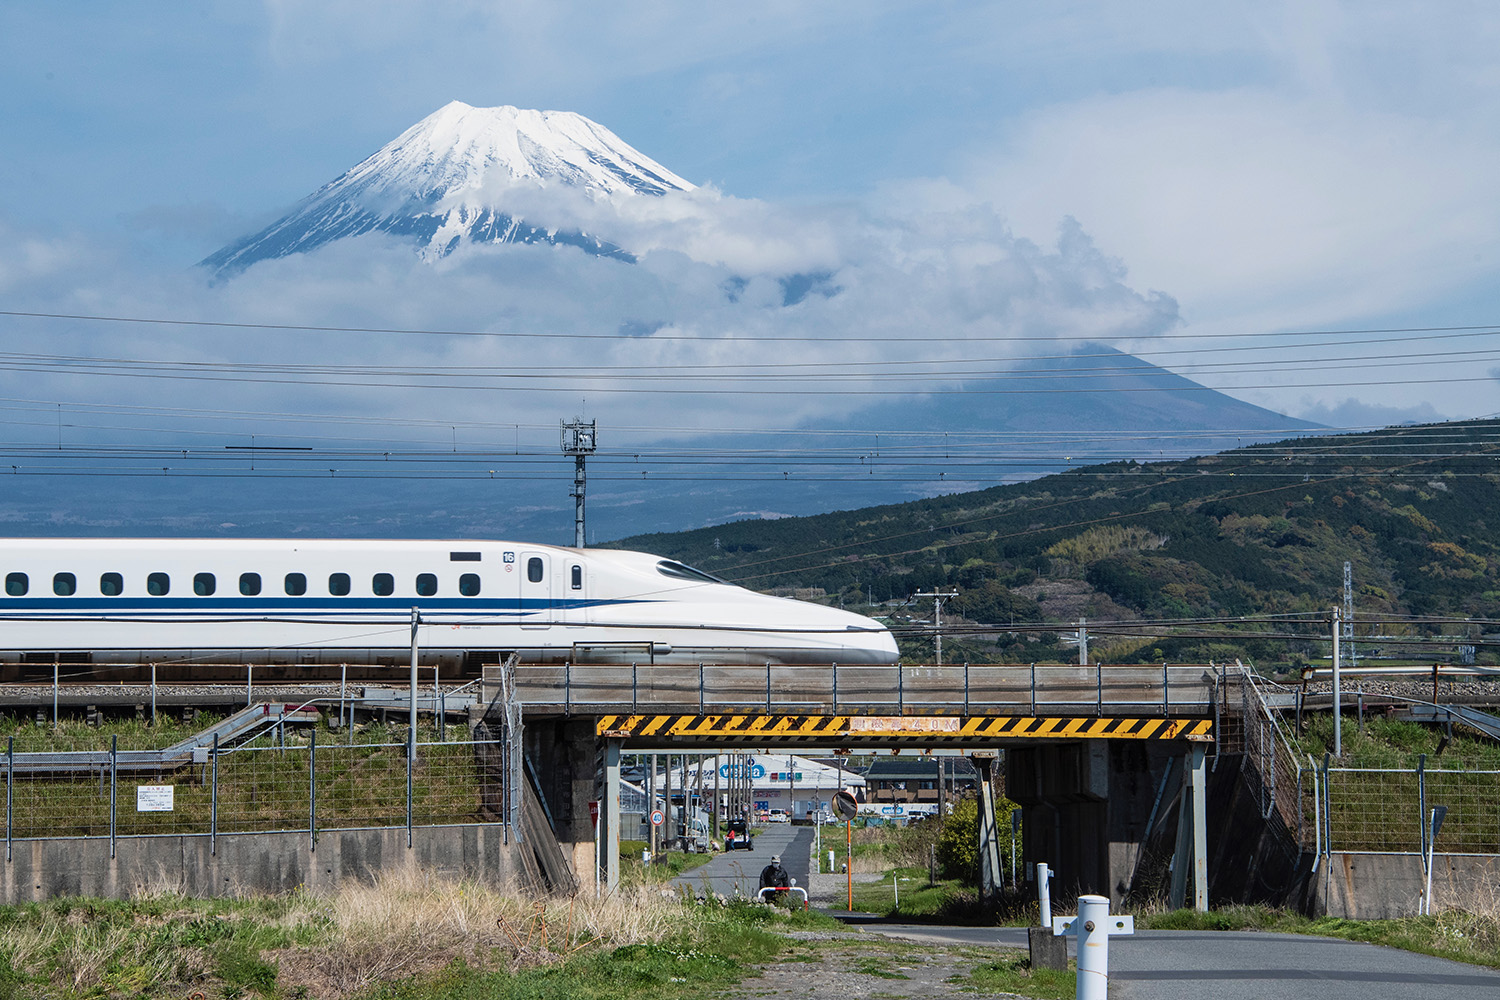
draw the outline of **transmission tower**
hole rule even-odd
[[[1343,631],[1343,649],[1347,664],[1351,667],[1357,666],[1357,657],[1353,640],[1354,607],[1353,602],[1352,571],[1352,562],[1345,560],[1344,565],[1344,610],[1342,627]]]
[[[586,546],[585,519],[586,457],[595,451],[597,446],[596,421],[583,422],[580,417],[571,422],[561,422],[561,450],[575,458],[574,490],[570,495],[575,499],[575,547],[581,548]]]

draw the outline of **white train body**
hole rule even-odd
[[[133,539],[0,539],[0,663],[399,663],[410,659],[412,609],[420,615],[417,640],[423,662],[454,664],[518,653],[523,662],[740,663],[892,663],[897,656],[890,631],[874,620],[822,606],[758,594],[656,556],[627,551],[568,548],[500,541],[421,541]]]

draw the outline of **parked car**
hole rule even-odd
[[[726,850],[740,849],[749,850],[753,849],[753,838],[750,834],[745,821],[736,819],[728,821],[726,831],[725,846]]]
[[[786,811],[781,809],[771,809],[766,820],[772,823],[786,823],[790,821],[790,817]]]

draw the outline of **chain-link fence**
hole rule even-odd
[[[4,748],[6,842],[61,837],[103,837],[305,831],[314,838],[321,831],[394,826],[428,826],[486,822],[510,824],[511,747],[482,726],[467,738],[416,743],[413,758],[406,742],[319,742],[316,729],[301,737],[280,735],[233,747],[206,746],[171,759],[158,752],[136,750],[24,753]]]
[[[1322,817],[1325,851],[1392,853],[1420,853],[1428,848],[1425,838],[1435,808],[1447,809],[1437,840],[1430,847],[1437,853],[1468,854],[1500,854],[1500,771],[1429,769],[1424,762],[1408,769],[1341,768],[1324,766],[1317,776],[1322,796],[1317,808]]]
[[[1263,689],[1273,686],[1247,673],[1241,688],[1240,722],[1244,729],[1245,779],[1266,821],[1282,823],[1300,848],[1320,853],[1403,853],[1500,854],[1500,770],[1482,765],[1458,768],[1445,756],[1444,767],[1430,768],[1424,755],[1408,767],[1339,767],[1327,756],[1320,762],[1292,749],[1296,744],[1281,715],[1270,708]],[[1427,844],[1435,807],[1447,810],[1436,841]]]

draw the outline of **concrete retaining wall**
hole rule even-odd
[[[10,862],[0,865],[0,903],[11,904],[63,896],[83,896],[124,899],[143,892],[179,891],[195,898],[285,892],[299,887],[328,891],[349,878],[370,881],[380,872],[411,865],[453,877],[471,877],[505,891],[521,889],[514,843],[505,844],[505,830],[497,824],[415,828],[410,849],[405,827],[321,833],[314,851],[305,832],[271,833],[219,836],[214,854],[207,835],[119,839],[112,859],[108,840],[55,840],[15,842]]]
[[[1418,915],[1425,879],[1419,855],[1386,855],[1347,853],[1335,853],[1323,859],[1318,870],[1311,878],[1311,915],[1361,919],[1386,919]],[[1500,857],[1481,855],[1436,855],[1434,859],[1432,913],[1452,908],[1475,909],[1492,908],[1500,891]]]

